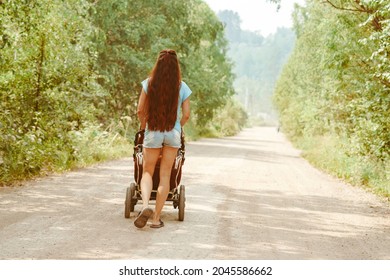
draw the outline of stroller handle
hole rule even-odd
[[[134,146],[140,145],[138,144],[143,144],[144,139],[145,129],[141,129],[143,130],[139,130],[135,135],[134,144]]]

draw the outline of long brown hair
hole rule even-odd
[[[169,131],[173,129],[177,118],[177,112],[180,86],[181,84],[181,73],[179,63],[176,52],[170,49],[166,49],[161,51],[151,72],[148,84],[146,109],[147,117],[148,129],[154,131]]]

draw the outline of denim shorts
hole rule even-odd
[[[161,132],[159,131],[149,131],[147,128],[145,131],[145,135],[144,139],[143,146],[147,148],[160,148],[163,146],[168,146],[176,148],[180,148],[181,146],[181,134],[178,130],[174,129],[170,131]]]

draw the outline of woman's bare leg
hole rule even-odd
[[[143,155],[143,173],[140,185],[141,185],[141,190],[143,205],[143,209],[147,208],[149,206],[149,202],[151,194],[153,187],[153,175],[155,168],[155,166],[159,157],[161,150],[160,148],[144,148]]]
[[[178,148],[168,147],[170,146],[163,147],[162,157],[160,165],[160,181],[157,193],[155,209],[154,213],[153,218],[152,224],[159,224],[160,216],[163,207],[167,198],[170,188],[170,178],[172,166],[177,154]]]

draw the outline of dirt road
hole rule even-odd
[[[15,188],[0,188],[0,259],[209,259],[390,259],[390,209],[388,203],[358,188],[347,185],[315,169],[300,157],[300,152],[292,147],[275,128],[251,128],[234,137],[219,139],[207,139],[187,144],[186,162],[183,168],[182,184],[186,186],[186,208],[184,222],[178,222],[178,211],[170,205],[165,206],[162,218],[166,227],[159,229],[137,229],[133,224],[135,212],[130,219],[123,218],[125,190],[133,180],[133,163],[131,158],[106,163],[89,168],[37,180]]]

